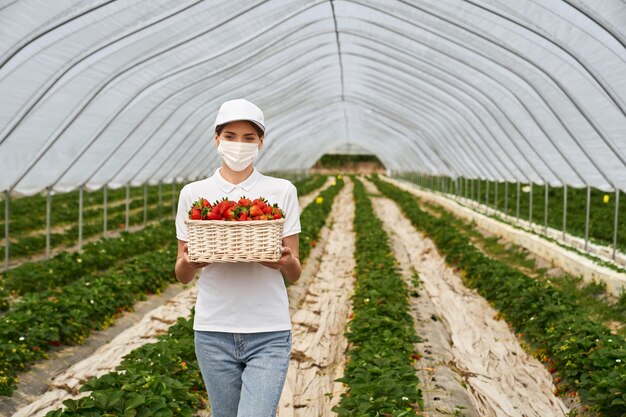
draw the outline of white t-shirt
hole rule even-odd
[[[291,329],[287,292],[281,272],[254,262],[252,263],[214,263],[202,269],[198,283],[198,293],[193,329],[203,331],[218,331],[236,333],[266,332]],[[232,184],[222,177],[218,168],[213,176],[185,185],[180,193],[176,221],[176,232],[178,240],[189,241],[185,222],[192,203],[202,196],[212,203],[225,197],[231,200],[237,200],[243,196],[252,199],[263,197],[271,204],[276,203],[285,212],[284,237],[300,233],[300,210],[295,186],[288,180],[263,175],[255,168],[249,177],[239,184]]]

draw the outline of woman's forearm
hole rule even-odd
[[[298,257],[292,256],[291,261],[286,264],[281,268],[281,272],[283,276],[290,284],[294,284],[300,277],[302,272],[302,268]]]
[[[195,276],[197,269],[185,262],[184,258],[181,257],[176,260],[175,269],[175,275],[178,281],[184,284],[187,284],[193,280]]]

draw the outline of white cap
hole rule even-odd
[[[264,118],[262,110],[252,103],[244,99],[236,99],[234,100],[227,101],[222,104],[218,112],[215,123],[215,128],[226,123],[241,120],[246,120],[254,123],[265,133]]]

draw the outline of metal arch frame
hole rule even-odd
[[[437,125],[436,131],[447,131],[451,133],[450,137],[454,136],[462,139],[466,137],[470,137],[473,135],[464,135],[463,132],[458,130],[462,127],[457,126],[453,123],[446,123],[446,119],[450,119],[450,117],[438,108],[436,106],[432,106],[426,101],[420,98],[419,101],[413,102],[418,108],[421,112],[425,108],[428,110],[424,112],[431,115],[434,119],[430,120],[433,124],[435,120]],[[383,92],[384,91],[383,87],[389,89],[389,86],[379,86],[376,79],[373,79],[368,82],[372,83],[367,87],[373,88],[376,90]],[[392,88],[396,89],[395,94],[400,96],[404,91],[395,86]],[[487,169],[488,165],[482,165],[476,167],[480,172],[482,167],[486,172],[490,171]],[[430,130],[427,123],[426,126],[419,126],[425,130]],[[471,123],[466,121],[470,125],[471,129],[469,130],[476,130]],[[430,133],[432,137],[440,137],[441,135],[434,134]],[[449,158],[452,162],[458,159],[455,157]],[[472,150],[472,146],[468,146],[468,150]],[[447,147],[444,147],[444,153],[446,153]],[[447,124],[451,126],[450,128],[446,128]],[[439,157],[439,153],[433,150],[437,155]],[[445,104],[446,108],[450,105]],[[486,175],[481,172],[481,175]],[[432,145],[428,146],[432,148]],[[416,99],[413,97],[414,101]],[[383,110],[378,110],[381,112]],[[451,131],[448,129],[453,129]]]
[[[480,51],[468,48],[454,39],[448,34],[443,35],[434,31],[429,28],[375,7],[357,2],[354,0],[344,0],[345,2],[354,4],[371,9],[414,26],[439,38],[444,39],[450,43],[464,50],[468,50],[497,66],[507,70],[507,71],[516,75],[519,79],[524,80],[527,84],[550,110],[552,114],[561,125],[570,137],[574,138],[573,134],[561,118],[548,103],[548,102],[534,85],[523,76],[513,69],[509,68],[480,52]],[[536,66],[533,62],[526,59],[505,46],[499,45],[484,37],[462,26],[460,29],[474,34],[482,39],[499,47],[511,53],[523,61],[528,63],[550,78],[548,74],[540,68]],[[577,140],[573,140],[580,150],[592,163],[596,169],[605,179],[607,183],[612,184],[611,182],[602,170],[598,168],[596,163],[592,160],[584,149],[580,145]],[[557,150],[559,148],[550,138],[549,136],[546,136]],[[448,22],[448,20],[435,15],[434,17]],[[562,87],[557,83],[556,85],[562,90]],[[582,181],[586,184],[589,184],[586,180]],[[408,34],[403,36],[408,38]],[[470,65],[466,61],[465,65]],[[534,117],[532,118],[538,123]],[[454,24],[453,25],[458,27],[458,25]],[[431,15],[433,13],[426,13]]]
[[[499,143],[496,139],[496,136],[491,130],[473,110],[468,104],[457,95],[440,86],[435,86],[428,83],[423,77],[412,74],[406,73],[407,76],[414,78],[428,86],[432,86],[437,91],[441,91],[445,95],[453,97],[453,99],[460,103],[461,107],[467,107],[467,111],[478,121],[478,125],[482,127],[486,133],[494,139],[494,142]],[[480,100],[474,97],[470,93],[465,93],[470,99],[478,103],[483,109],[487,113],[492,117],[504,135],[508,137],[508,133],[506,129],[502,127],[495,117]],[[426,70],[419,70],[426,74],[431,78],[437,79],[440,83],[456,90],[461,90],[461,89],[438,76],[430,73]],[[395,59],[402,64],[415,68],[415,66],[402,61],[401,59],[395,56],[387,55],[380,50],[375,52],[385,55],[391,59]],[[511,161],[523,176],[525,171],[516,164],[514,158],[510,158],[510,156],[507,152],[503,153],[512,160]],[[373,50],[368,44],[361,46],[366,49]],[[468,124],[473,127],[475,125],[470,120],[466,120]],[[475,127],[478,137],[483,137],[478,131]],[[504,162],[499,161],[503,167],[507,166]],[[527,160],[529,166],[532,167],[534,165]],[[535,173],[539,178],[541,176],[535,171]],[[365,55],[360,58],[368,58]],[[520,153],[524,159],[526,159],[521,152]],[[428,62],[424,64],[428,67]],[[431,66],[437,68],[434,64]],[[402,72],[399,68],[398,72]],[[512,138],[508,138],[513,142]],[[495,156],[497,154],[492,151]],[[512,175],[511,177],[517,177]],[[407,53],[406,55],[411,55]],[[404,88],[409,88],[408,86]]]
[[[305,112],[305,110],[307,102],[305,101],[300,101],[300,106],[299,112]],[[327,54],[327,56],[333,56],[333,54]],[[206,123],[206,118],[204,118],[203,119]],[[319,102],[317,102],[312,103],[315,104]],[[330,64],[329,67],[332,67]],[[197,140],[196,141],[197,143]]]
[[[279,26],[283,23],[289,21],[289,17],[292,17],[296,15],[307,11],[323,3],[319,3],[312,5],[308,8],[303,10],[298,11],[292,15],[287,18],[285,18],[281,21],[270,27],[272,29]],[[87,145],[83,150],[65,170],[59,178],[57,178],[57,182],[67,173],[78,160],[82,154],[87,151],[88,147]],[[124,141],[120,142],[116,148],[106,157],[106,160],[110,159],[116,150],[123,145],[123,143],[127,140],[129,136],[127,136]],[[95,143],[97,138],[99,137],[100,133],[96,136],[90,140],[89,147],[93,143]],[[200,65],[206,61],[215,58],[213,57],[204,60],[196,65],[193,65],[188,68],[191,68]],[[269,46],[259,51],[253,55],[261,54],[264,50],[269,49]],[[297,33],[302,27],[294,31],[288,33],[287,37],[293,34],[293,33]],[[161,77],[152,83],[161,81],[166,77]],[[120,115],[123,110],[120,110],[114,117]],[[312,22],[312,24],[321,21],[319,19]],[[98,173],[94,172],[89,178],[89,179]],[[110,120],[105,127],[106,128],[111,122]],[[231,50],[237,48],[235,46],[230,49]],[[110,179],[104,182],[112,181]],[[175,71],[174,74],[178,73],[178,71]],[[134,100],[134,96],[130,101]],[[216,74],[222,71],[217,71]],[[103,162],[99,168],[104,164]],[[140,91],[137,95],[141,93]],[[267,32],[267,29],[264,31]],[[117,74],[114,76],[117,77]],[[138,121],[141,122],[142,120]]]
[[[92,173],[86,180],[85,183],[91,180],[94,176],[98,174],[101,167],[112,158],[119,149],[130,137],[132,133],[166,102],[176,95],[190,88],[203,81],[207,81],[211,78],[221,73],[236,67],[250,58],[260,54],[266,49],[271,48],[274,44],[270,44],[268,47],[258,51],[252,55],[247,56],[227,67],[220,68],[219,71],[209,74],[201,79],[184,85],[173,92],[154,105],[152,109],[141,119],[137,121],[137,126],[130,131],[123,140],[119,142],[103,160],[101,164]],[[138,150],[142,150],[140,145],[128,159],[127,163],[123,165],[110,177],[109,181],[115,178],[121,170],[125,169]],[[206,87],[195,94],[187,98],[188,102],[199,96],[207,91]],[[115,118],[123,113],[125,106],[116,113],[116,114],[107,124],[107,126],[113,122]],[[164,125],[174,114],[173,112],[162,119],[161,125]],[[305,38],[306,39],[311,39],[324,33],[320,31]],[[153,84],[152,83],[136,93],[135,97],[139,95]],[[152,154],[151,158],[157,155],[163,149],[157,146],[157,150]],[[145,166],[141,166],[139,170],[130,178],[131,182]],[[99,134],[92,139],[92,143],[104,131],[104,127]],[[190,116],[178,123],[180,127]],[[299,29],[294,32],[290,32],[288,36],[299,31]],[[235,72],[245,72],[244,68]],[[167,77],[163,77],[155,82],[159,82]],[[60,179],[69,169],[69,168],[58,178]],[[326,44],[322,44],[319,48],[323,47]],[[272,69],[268,69],[266,72],[272,71]],[[156,133],[158,129],[152,131]],[[256,78],[260,77],[257,73]],[[191,114],[196,113],[194,110]],[[150,158],[145,161],[150,161]]]
[[[582,110],[577,101],[570,95],[562,84],[553,76],[538,65],[533,61],[528,59],[506,45],[503,45],[494,40],[467,27],[451,20],[446,17],[434,13],[410,3],[405,0],[398,0],[403,4],[421,11],[421,12],[432,16],[451,25],[459,28],[465,31],[505,50],[526,62],[550,79],[569,100],[579,112],[581,116],[585,119],[596,132],[601,140],[612,150],[612,146],[608,144],[606,139],[603,134],[599,131],[595,123],[592,123],[587,114]],[[614,183],[603,170],[581,145],[576,137],[568,130],[572,139],[589,160],[611,186],[617,189]],[[626,161],[622,155],[614,153],[626,168]],[[346,1],[355,1],[353,0],[343,0]]]
[[[592,14],[593,9],[590,11],[586,9],[582,9],[582,8],[575,4],[574,4],[572,0],[562,0],[572,8],[578,11],[579,13],[584,15],[591,20],[600,27],[602,28],[624,47],[626,50],[626,34],[623,38],[621,34],[615,34],[613,28],[607,27],[603,25],[598,21],[597,16],[593,15]]]
[[[611,88],[606,86],[604,82],[591,71],[587,67],[578,56],[569,49],[567,44],[560,44],[529,26],[526,26],[505,14],[485,7],[477,3],[473,0],[461,0],[475,7],[485,11],[511,23],[517,26],[522,27],[526,30],[545,40],[564,52],[581,66],[591,79],[595,81],[625,117],[626,117],[626,112],[623,107],[618,101],[622,102],[621,99],[614,96],[614,90]],[[573,26],[580,28],[576,23],[568,22]],[[534,2],[536,4],[540,7],[545,7],[545,5]],[[600,27],[606,30],[602,25],[597,25]],[[593,20],[596,24],[598,23],[594,20]]]
[[[107,82],[101,84],[100,88],[98,88],[96,92],[91,94],[91,98],[86,101],[78,110],[74,112],[75,116],[66,118],[65,127],[52,139],[48,140],[48,143],[40,149],[39,154],[40,155],[30,160],[29,166],[9,188],[9,190],[13,190],[50,148],[62,135],[62,134],[95,97],[116,79],[120,77],[125,73],[156,57],[203,36],[212,31],[217,29],[230,21],[234,17],[231,17],[206,30],[192,36],[174,45],[168,47],[157,53],[147,57],[143,57],[135,63],[126,67],[121,71],[116,72]],[[268,2],[270,0],[265,0],[243,11],[236,13],[235,18],[245,14],[259,6]],[[303,9],[307,10],[323,3],[320,2]],[[28,113],[27,111],[22,117],[19,123],[25,118]],[[0,139],[1,145],[8,135]],[[35,102],[37,103],[43,99],[43,95]],[[56,81],[60,80],[62,76],[59,76]],[[29,112],[35,107],[32,105]],[[69,69],[62,74],[63,75],[69,71]],[[128,37],[124,36],[121,39]]]
[[[468,92],[470,89],[476,91],[477,95],[483,96],[494,108],[499,109],[494,101],[489,95],[478,89],[473,87],[471,84],[447,69],[434,63],[427,62],[419,57],[405,50],[404,54],[423,64],[426,69],[419,68],[419,70],[427,74],[431,77],[438,79],[443,83],[451,86],[461,91],[483,105],[484,109],[490,114],[499,126],[502,131],[508,136],[507,129],[503,127],[491,110],[478,99]],[[530,142],[513,121],[505,112],[501,111],[501,115],[510,123],[518,134],[528,145],[549,171],[564,184],[565,182],[550,166],[535,149]],[[467,88],[465,90],[450,83],[444,80],[438,75],[427,71],[432,67],[445,74]],[[490,80],[511,94],[518,102],[523,101],[512,91],[503,87],[500,82],[481,71],[476,70],[481,74],[485,76],[485,79]],[[525,156],[523,152],[518,147],[513,139],[509,138],[511,142],[517,149],[519,153],[527,162],[530,166],[534,165]],[[350,32],[344,30],[344,33],[349,33],[359,37],[364,38],[383,45],[383,43],[380,39],[374,39]],[[428,47],[448,56],[448,55],[434,48],[424,44],[425,47]],[[580,177],[575,167],[571,166],[574,173]],[[385,47],[390,48],[394,47],[384,42]],[[401,61],[398,56],[393,58]],[[518,167],[519,172],[525,172]],[[536,169],[537,176],[541,177]],[[363,45],[366,49],[370,46]],[[381,50],[377,52],[383,53]],[[456,59],[450,56],[451,59]],[[420,43],[420,41],[414,40]]]
[[[60,23],[54,25],[49,28],[43,28],[37,34],[33,36],[29,39],[21,44],[15,44],[19,46],[14,48],[13,47],[13,51],[9,50],[8,57],[0,62],[0,70],[15,56],[29,45],[33,43],[42,37],[56,29],[67,24],[72,21],[90,13],[102,7],[104,7],[117,0],[109,0],[102,3],[96,7],[91,8],[76,15],[70,16],[65,20]],[[203,0],[195,0],[199,2]],[[0,12],[4,9],[2,8]]]
[[[112,45],[136,34],[151,26],[158,24],[177,14],[184,12],[187,9],[183,9],[175,12],[163,18],[145,26],[140,27],[134,31],[117,39],[104,44],[104,45],[95,49],[90,53],[73,63],[74,64],[57,75],[53,82],[48,84],[47,88],[38,90],[38,97],[30,100],[27,108],[17,120],[13,120],[3,132],[7,132],[6,134],[2,133],[0,137],[0,146],[24,120],[27,116],[43,99],[48,92],[52,90],[57,83],[75,66],[88,59],[92,56]],[[199,1],[187,8],[190,8],[201,3],[201,1]],[[87,14],[88,13],[82,13],[81,17]],[[95,8],[89,11],[98,9]],[[6,62],[1,65],[6,65]]]
[[[441,169],[436,167],[431,158],[421,159],[419,155],[429,156],[434,154],[440,162],[438,165],[442,165],[447,168],[452,174],[455,170],[450,168],[451,164],[446,162],[446,159],[441,157],[437,148],[428,140],[424,134],[421,135],[424,139],[418,142],[417,140],[411,139],[410,135],[415,133],[411,126],[407,125],[406,123],[398,122],[397,118],[393,117],[396,113],[386,111],[381,108],[375,108],[378,113],[382,116],[382,119],[374,119],[370,122],[374,125],[378,124],[391,131],[395,130],[400,132],[405,129],[409,134],[399,136],[402,141],[407,137],[408,146],[412,147],[416,147],[419,152],[415,152],[417,157],[421,160],[423,166],[434,168],[427,171],[441,171]],[[371,106],[371,103],[355,95],[350,97],[349,102],[360,106],[364,105]],[[431,136],[436,136],[429,132],[432,127],[426,126],[421,128]],[[404,164],[396,164],[398,168],[403,167],[410,166],[410,159]],[[394,122],[400,125],[402,129],[392,126],[387,122]],[[401,156],[405,156],[401,148],[397,148]],[[425,152],[423,148],[429,149],[429,152]],[[438,131],[441,128],[435,127]]]
[[[567,160],[567,159],[566,158],[566,160]]]
[[[172,168],[164,175],[170,175],[175,168],[177,163],[183,159],[183,158],[188,157],[188,150],[186,151],[180,151],[181,155],[176,161],[176,163],[172,165]],[[200,139],[204,141],[208,139],[200,137],[196,138],[194,142],[188,148],[188,149],[196,145]],[[202,123],[209,123],[206,118],[205,117],[201,117],[196,125],[197,126]],[[196,153],[191,161],[188,162],[188,164],[192,164],[194,160],[202,157],[201,154]],[[192,131],[197,128],[193,128],[187,135],[191,135]],[[210,123],[212,126],[212,120]],[[331,56],[330,54],[327,56]]]

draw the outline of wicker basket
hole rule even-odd
[[[186,220],[189,241],[188,246],[189,260],[196,262],[215,262],[219,263],[236,262],[256,262],[265,261],[274,262],[279,260],[281,256],[282,238],[285,218],[275,220],[245,221],[228,221]]]

